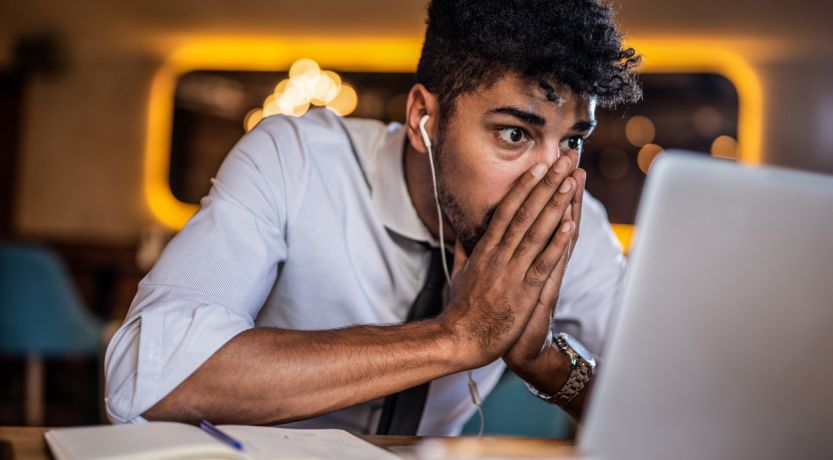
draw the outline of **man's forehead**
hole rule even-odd
[[[552,105],[556,107],[562,107],[568,104],[577,106],[578,109],[589,103],[594,102],[593,98],[584,97],[577,94],[566,86],[551,78],[529,77],[523,77],[515,73],[509,73],[499,79],[485,89],[488,95],[501,100],[501,103],[515,103],[522,102],[523,104],[543,108],[544,105]],[[591,103],[590,110],[595,109],[595,103]]]
[[[574,91],[552,79],[526,78],[511,74],[503,77],[479,91],[482,105],[488,113],[506,112],[506,110],[495,110],[496,107],[510,107],[536,114],[543,120],[554,116],[560,119],[568,115],[592,123],[595,119],[595,111],[596,103],[595,98],[577,95]]]
[[[560,84],[554,81],[549,81],[543,78],[537,78],[534,83],[537,83],[537,87],[542,91],[534,91],[536,94],[542,92],[547,101],[551,102],[559,106],[565,104],[564,93],[572,95],[572,91]],[[530,85],[534,87],[533,81],[529,81]]]

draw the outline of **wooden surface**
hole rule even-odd
[[[469,455],[469,458],[496,456],[514,456],[534,458],[577,458],[571,445],[563,441],[527,438],[491,437],[476,438],[468,437],[427,438],[413,436],[385,436],[365,435],[360,437],[371,443],[399,454],[405,453],[424,441],[431,441],[450,456],[459,455]],[[7,441],[12,444],[13,458],[17,460],[47,460],[52,458],[43,436],[49,428],[41,427],[0,427],[0,441]]]
[[[14,459],[51,459],[43,434],[49,428],[31,427],[0,427],[0,441],[6,441],[11,442]]]

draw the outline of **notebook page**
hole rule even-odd
[[[397,460],[399,457],[379,447],[373,445],[343,430],[331,429],[297,429],[231,425],[217,427],[244,444],[244,454],[255,460],[277,459],[286,460],[324,460],[328,459],[351,460]]]
[[[235,450],[217,441],[199,428],[184,424],[168,422],[153,422],[143,424],[53,429],[44,434],[56,460],[74,460],[83,459],[98,460],[111,459],[130,460],[153,459],[187,459],[200,458],[235,459],[241,457]]]

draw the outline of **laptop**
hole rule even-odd
[[[671,152],[656,161],[645,185],[621,308],[608,342],[578,444],[582,451],[598,459],[833,459],[833,177],[769,167],[754,167],[682,152]]]

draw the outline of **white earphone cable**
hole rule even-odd
[[[447,269],[446,250],[444,236],[444,230],[443,217],[438,195],[438,188],[432,150],[431,142],[426,130],[425,124],[430,116],[424,115],[419,122],[420,131],[424,142],[428,152],[429,161],[432,177],[433,191],[437,212],[439,224],[439,232],[440,249],[442,264],[447,283],[447,287],[451,285],[451,277]],[[484,414],[481,405],[482,402],[480,396],[476,381],[473,378],[473,374],[472,370],[468,370],[468,386],[470,395],[479,415],[480,422],[478,436],[482,437],[485,423]]]

